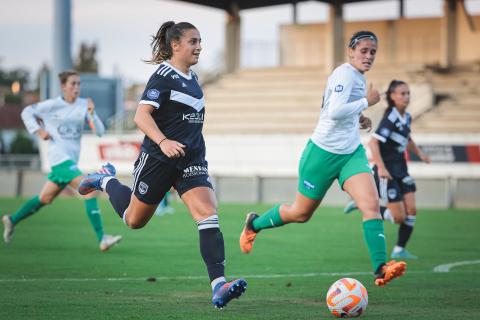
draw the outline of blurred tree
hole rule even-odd
[[[80,46],[79,56],[75,60],[75,65],[74,67],[76,71],[81,72],[89,73],[93,73],[98,74],[98,63],[96,57],[97,48],[96,44],[89,45],[82,42]]]
[[[0,67],[0,86],[10,87],[14,81],[20,81],[18,82],[20,83],[22,90],[27,82],[28,82],[29,78],[29,71],[20,68],[7,71]]]
[[[12,142],[10,150],[10,153],[15,154],[30,154],[37,153],[37,151],[31,139],[28,138],[23,131],[18,131],[16,136]]]

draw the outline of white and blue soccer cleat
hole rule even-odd
[[[99,245],[100,250],[103,252],[104,252],[108,250],[112,247],[116,245],[122,240],[122,236],[120,235],[109,235],[105,234],[102,239]]]
[[[100,168],[97,172],[90,174],[84,177],[79,186],[78,191],[81,195],[85,195],[97,190],[99,191],[103,191],[102,186],[102,182],[105,177],[113,177],[116,175],[116,171],[115,167],[111,164],[107,163]]]
[[[358,207],[357,207],[355,202],[352,199],[351,201],[347,203],[347,204],[344,208],[344,213],[347,214],[351,213],[353,211],[358,209]]]
[[[405,249],[403,249],[397,252],[392,252],[391,254],[391,258],[394,259],[409,259],[414,260],[419,258],[408,251]]]
[[[212,302],[215,308],[219,308],[220,309],[227,305],[231,300],[235,298],[239,298],[246,290],[247,286],[247,282],[242,279],[238,279],[228,282],[219,283],[213,291]]]
[[[12,240],[15,227],[15,225],[11,222],[10,217],[9,215],[3,215],[1,220],[4,226],[4,231],[3,235],[4,241],[8,245],[11,241]]]

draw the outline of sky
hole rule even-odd
[[[155,68],[141,61],[150,57],[150,38],[163,22],[170,20],[192,22],[199,30],[202,37],[203,50],[197,68],[204,70],[218,70],[218,62],[222,57],[226,16],[222,10],[171,0],[72,0],[72,55],[77,56],[80,42],[97,43],[97,57],[100,67],[100,74],[106,76],[120,75],[128,83],[145,82]],[[28,69],[35,77],[42,64],[52,65],[52,24],[54,0],[0,0],[0,67],[7,69],[20,67]],[[246,67],[275,66],[278,61],[277,45],[280,25],[292,23],[292,5],[280,5],[271,7],[241,11],[241,41],[244,49],[241,54],[241,66]],[[398,17],[398,1],[392,0],[374,1],[345,5],[344,16],[347,21],[390,19]],[[405,0],[405,13],[407,17],[433,17],[442,15],[442,0]],[[328,6],[315,0],[298,4],[298,23],[326,22],[328,16]],[[467,10],[472,14],[480,14],[480,0],[466,0]]]

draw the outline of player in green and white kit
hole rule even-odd
[[[350,40],[348,47],[349,62],[337,67],[330,76],[324,94],[324,103],[319,122],[302,155],[299,166],[298,191],[293,205],[277,205],[260,216],[255,213],[248,213],[245,226],[240,237],[240,248],[246,254],[252,250],[255,238],[260,230],[277,227],[290,223],[303,223],[309,220],[336,178],[340,185],[355,201],[363,214],[364,237],[368,248],[375,275],[375,285],[382,286],[404,273],[406,266],[405,262],[386,261],[386,248],[383,224],[379,209],[379,197],[364,149],[360,142],[359,128],[371,128],[371,120],[362,116],[361,112],[380,101],[379,92],[371,87],[366,93],[366,81],[364,75],[372,67],[377,49],[377,37],[370,31],[361,31],[354,34]]]
[[[28,131],[39,136],[42,140],[49,140],[48,158],[51,169],[47,180],[38,196],[34,196],[25,203],[12,215],[5,215],[1,218],[4,225],[4,243],[9,243],[12,239],[15,228],[19,222],[35,213],[42,207],[51,203],[65,187],[69,186],[76,190],[83,177],[77,166],[80,152],[80,140],[86,122],[97,136],[101,136],[105,131],[104,125],[94,111],[95,106],[90,99],[79,98],[80,90],[80,76],[74,71],[63,71],[59,76],[63,95],[56,98],[47,100],[27,107],[23,110],[21,116]],[[95,194],[84,197],[87,215],[98,239],[101,251],[106,251],[121,240],[121,236],[115,236],[104,234],[100,212]]]

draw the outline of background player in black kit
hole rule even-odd
[[[201,49],[201,40],[199,32],[192,24],[185,22],[176,23],[169,21],[162,25],[152,40],[152,59],[146,62],[160,65],[150,78],[138,106],[134,120],[140,130],[145,133],[139,157],[135,163],[133,175],[134,179],[132,189],[120,183],[115,177],[115,168],[110,164],[104,165],[99,172],[88,175],[82,182],[79,188],[80,194],[86,194],[95,190],[106,191],[115,210],[129,228],[142,228],[153,215],[159,203],[172,186],[176,189],[198,226],[201,255],[207,267],[213,293],[212,302],[216,308],[222,308],[232,299],[238,297],[245,291],[247,283],[242,279],[226,282],[224,274],[224,265],[225,259],[223,235],[220,231],[217,213],[217,203],[208,172],[208,166],[205,157],[205,145],[202,133],[204,114],[204,97],[196,74],[189,68],[198,62]]]
[[[382,199],[381,212],[384,219],[394,223],[400,224],[397,243],[392,252],[391,258],[414,259],[418,258],[405,249],[407,243],[412,233],[416,218],[416,209],[415,196],[416,186],[413,178],[409,176],[405,155],[406,149],[414,152],[422,161],[429,163],[431,159],[417,147],[410,135],[411,129],[411,115],[406,110],[410,101],[410,91],[408,86],[404,81],[392,80],[386,93],[388,106],[380,123],[369,144],[373,161],[375,165],[373,169],[380,197]],[[353,211],[357,207],[351,202],[345,207],[345,214]]]

